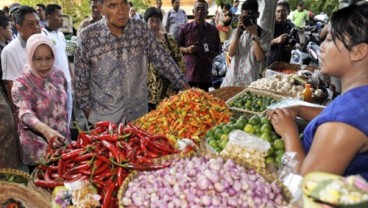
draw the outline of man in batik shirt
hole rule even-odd
[[[184,76],[180,71],[174,61],[152,34],[146,24],[140,20],[133,19],[129,19],[129,6],[127,0],[99,0],[99,9],[104,17],[96,23],[82,30],[78,38],[78,45],[75,58],[76,67],[75,72],[75,99],[78,107],[84,111],[87,117],[89,122],[94,123],[98,121],[107,120],[116,123],[130,121],[134,120],[148,112],[148,100],[147,79],[148,63],[152,63],[160,74],[164,76],[176,85],[179,89],[189,88]]]
[[[191,87],[197,87],[206,91],[212,86],[212,61],[221,51],[221,45],[218,31],[217,31],[216,27],[206,22],[205,20],[208,13],[208,5],[206,1],[202,0],[196,0],[193,11],[194,17],[194,21],[186,24],[180,28],[178,39],[178,44],[182,53],[183,53],[187,69],[186,76]]]

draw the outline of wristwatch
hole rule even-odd
[[[252,40],[255,41],[259,41],[260,38],[257,36],[252,36]]]

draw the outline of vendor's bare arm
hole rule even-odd
[[[364,133],[353,127],[343,123],[333,122],[328,122],[318,127],[310,150],[300,166],[300,173],[304,175],[312,171],[321,171],[341,175],[344,173],[349,164],[356,154],[368,151],[368,147],[365,145],[367,138]]]

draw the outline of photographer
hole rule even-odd
[[[268,65],[269,65],[277,61],[288,62],[290,61],[291,51],[295,45],[299,40],[294,24],[289,20],[288,21],[287,16],[288,2],[279,2],[277,5],[275,14],[276,20],[275,18],[275,23],[273,39],[271,41],[271,50],[270,55],[268,59]]]
[[[227,72],[221,87],[232,86],[246,86],[259,78],[259,72],[260,64],[265,58],[270,49],[271,37],[271,33],[257,25],[257,19],[259,16],[257,0],[246,0],[241,7],[241,14],[239,18],[238,28],[233,33],[229,41],[230,45],[225,47],[228,49],[228,55],[232,58],[230,68]]]

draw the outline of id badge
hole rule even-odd
[[[204,45],[204,50],[205,52],[209,52],[209,48],[207,43],[204,43],[203,47]]]

